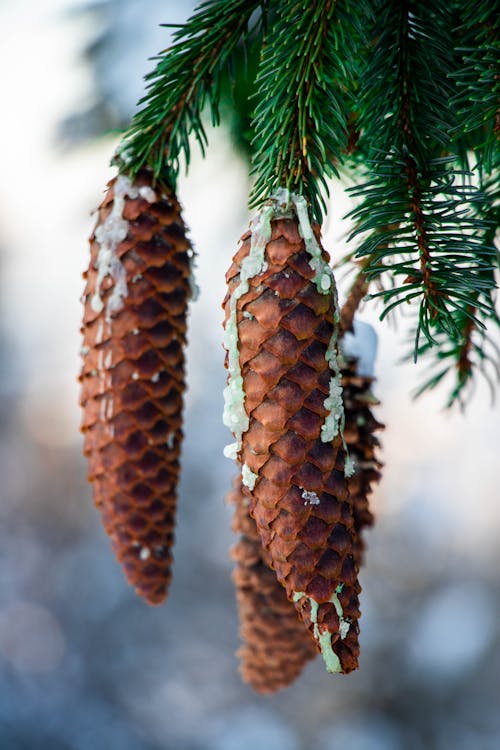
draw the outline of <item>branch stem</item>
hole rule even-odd
[[[341,309],[340,316],[340,335],[342,335],[347,331],[352,331],[353,327],[353,322],[354,316],[361,302],[366,295],[369,287],[369,281],[363,269],[367,262],[366,260],[358,272],[350,289],[347,297]]]

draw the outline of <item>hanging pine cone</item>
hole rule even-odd
[[[317,652],[313,641],[292,604],[288,601],[285,590],[270,567],[270,554],[262,546],[255,522],[249,514],[249,501],[242,489],[240,476],[235,480],[233,489],[228,495],[228,501],[234,504],[233,530],[242,537],[232,549],[232,556],[236,563],[233,575],[236,587],[240,626],[240,634],[244,642],[238,653],[241,662],[240,671],[244,680],[251,685],[256,692],[263,693],[274,692],[291,684],[300,673],[305,665]]]
[[[354,526],[357,533],[356,540],[356,557],[360,566],[364,555],[363,529],[372,525],[374,520],[369,505],[369,497],[373,490],[371,484],[380,481],[382,465],[377,456],[377,450],[380,446],[380,442],[374,433],[385,428],[374,416],[371,408],[380,404],[372,392],[373,380],[373,364],[376,348],[376,333],[368,324],[357,321],[354,324],[354,334],[347,332],[342,336],[341,345],[344,365],[342,369],[342,381],[345,417],[344,435],[354,466],[355,472],[347,481],[354,514]],[[364,332],[364,340],[359,342],[360,335],[359,331]]]
[[[102,514],[103,523],[128,580],[150,604],[158,604],[165,598],[170,575],[181,440],[181,416],[184,385],[184,348],[186,341],[186,313],[190,287],[190,257],[192,253],[176,198],[166,186],[154,185],[150,171],[142,170],[133,183],[123,174],[113,179],[99,210],[97,225],[90,239],[91,260],[85,278],[81,388],[82,430],[85,434],[84,451],[88,459],[88,476],[93,485],[94,499]]]
[[[237,441],[225,454],[240,459],[245,494],[249,497],[249,508],[277,576],[322,651],[328,672],[349,672],[357,667],[359,619],[357,568],[354,558],[355,536],[352,506],[348,494],[344,472],[347,467],[342,435],[342,401],[336,345],[338,310],[328,258],[309,226],[304,198],[294,196],[269,202],[254,221],[227,274],[229,290],[225,300],[225,342],[228,353],[229,382],[226,391],[225,423],[230,425]]]

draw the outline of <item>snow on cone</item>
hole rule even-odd
[[[233,574],[236,590],[240,623],[240,634],[244,644],[238,652],[242,677],[256,692],[264,693],[274,692],[291,684],[298,676],[307,662],[316,656],[317,651],[313,640],[299,618],[293,605],[288,601],[285,590],[270,567],[270,553],[263,548],[255,522],[249,514],[248,497],[243,493],[240,476],[234,481],[234,486],[227,499],[234,504],[233,530],[242,536],[232,550],[232,556],[236,564]]]
[[[380,481],[382,465],[376,454],[380,444],[375,432],[384,429],[384,425],[375,419],[372,409],[380,403],[372,393],[374,379],[374,362],[377,344],[377,338],[374,329],[369,324],[358,321],[354,321],[353,333],[347,332],[343,335],[340,343],[343,357],[342,382],[344,400],[345,422],[344,436],[354,465],[354,472],[347,482],[353,506],[355,529],[357,533],[356,554],[359,566],[362,562],[364,552],[363,529],[372,525],[374,520],[369,505],[369,497],[372,492],[372,484]]]
[[[181,438],[181,417],[184,386],[184,349],[186,341],[186,314],[190,288],[192,252],[176,198],[168,188],[153,184],[150,171],[142,170],[133,183],[126,175],[119,175],[109,183],[108,190],[99,210],[97,224],[90,240],[91,259],[85,278],[81,384],[82,430],[85,434],[84,452],[88,459],[88,476],[93,485],[94,499],[102,514],[103,523],[128,580],[150,604],[157,604],[165,599],[170,578]]]
[[[226,449],[226,455],[240,459],[244,488],[264,547],[269,551],[274,571],[317,643],[329,672],[349,672],[357,667],[359,619],[357,567],[353,554],[356,544],[352,504],[349,499],[345,474],[352,473],[342,434],[343,420],[341,377],[337,356],[338,311],[334,281],[326,255],[309,223],[304,197],[283,192],[266,203],[252,224],[227,274],[229,290],[225,300],[225,342],[229,375],[225,396],[224,422],[231,428],[237,441]]]

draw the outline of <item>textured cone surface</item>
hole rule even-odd
[[[249,417],[249,429],[243,434],[240,461],[258,476],[252,493],[245,488],[263,545],[269,552],[276,575],[321,648],[329,671],[349,672],[357,667],[359,619],[357,568],[354,558],[355,533],[352,508],[344,475],[345,454],[340,436],[325,444],[320,436],[327,412],[325,404],[332,374],[325,356],[333,334],[334,302],[332,294],[320,294],[312,280],[314,273],[295,219],[272,220],[272,236],[265,249],[265,270],[249,280],[249,289],[236,301],[239,359],[245,395],[245,410]],[[231,298],[238,286],[241,263],[251,249],[251,233],[247,233],[227,275],[229,291],[225,301],[226,325],[230,315]]]
[[[371,408],[379,403],[371,391],[374,378],[356,375],[356,360],[349,360],[342,370],[342,380],[345,416],[345,425],[344,436],[356,468],[353,476],[348,479],[348,488],[353,505],[354,525],[357,533],[356,538],[355,555],[359,565],[363,562],[364,546],[362,535],[363,529],[372,525],[374,520],[369,505],[369,497],[372,491],[372,484],[380,481],[382,465],[378,459],[377,453],[380,443],[374,432],[384,429],[384,425],[375,419]]]
[[[233,530],[242,536],[232,550],[232,556],[236,564],[233,575],[236,588],[240,625],[240,634],[244,644],[238,652],[242,677],[258,693],[270,693],[290,685],[298,676],[307,662],[318,653],[313,640],[298,616],[294,607],[288,600],[284,588],[278,581],[274,572],[269,565],[269,553],[262,548],[260,537],[255,522],[249,514],[248,497],[242,492],[241,477],[237,477],[232,491],[228,495],[228,500],[234,504]]]
[[[128,580],[149,603],[158,604],[165,598],[170,577],[180,446],[187,302],[190,292],[190,247],[175,196],[168,189],[152,188],[150,174],[143,170],[133,184],[124,176],[112,180],[99,210],[97,225],[90,239],[91,260],[85,278],[81,390],[83,413],[84,451],[88,459],[88,476],[93,485],[94,499],[102,514],[103,523]]]

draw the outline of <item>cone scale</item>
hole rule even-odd
[[[249,509],[276,575],[322,653],[328,671],[348,673],[357,667],[359,619],[357,567],[354,555],[356,540],[352,504],[347,491],[346,475],[351,473],[342,433],[343,419],[339,366],[337,360],[338,311],[335,286],[325,251],[319,245],[319,235],[311,230],[304,198],[283,193],[266,204],[253,222],[227,274],[229,290],[224,303],[229,382],[226,391],[225,421],[232,429],[237,441],[225,451],[241,463],[244,491],[249,501]]]
[[[149,604],[159,604],[165,599],[170,576],[180,449],[182,437],[181,418],[184,383],[184,356],[187,304],[190,294],[190,257],[192,253],[176,198],[167,187],[153,184],[151,173],[143,169],[133,183],[125,174],[113,179],[99,209],[96,227],[90,239],[91,260],[85,278],[81,383],[82,429],[85,435],[84,452],[88,459],[88,478],[92,482],[94,498],[115,553],[129,582]]]

